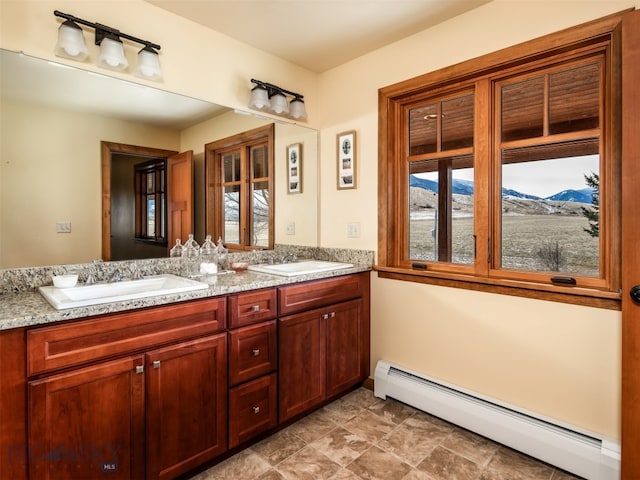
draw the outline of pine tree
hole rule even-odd
[[[589,175],[584,175],[586,184],[593,189],[591,207],[587,208],[581,206],[582,213],[587,219],[589,223],[589,228],[583,228],[583,230],[593,237],[599,237],[599,175],[593,172]]]

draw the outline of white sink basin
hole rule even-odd
[[[353,267],[354,264],[337,262],[317,260],[305,260],[296,262],[277,264],[268,264],[250,265],[247,269],[257,272],[290,277],[293,276],[311,274],[349,268]]]
[[[39,291],[52,306],[57,309],[63,309],[88,306],[119,301],[124,301],[162,295],[186,292],[208,288],[208,284],[170,274],[165,274],[154,276],[148,276],[141,279],[101,284],[81,285],[65,288],[57,288],[53,286],[47,286],[39,287]]]

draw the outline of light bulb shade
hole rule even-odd
[[[138,54],[138,62],[134,70],[134,75],[151,80],[158,81],[162,79],[162,71],[160,65],[158,53],[152,48],[146,45]]]
[[[100,67],[113,70],[120,71],[124,70],[128,66],[128,62],[124,54],[124,50],[122,42],[119,38],[113,35],[107,35],[102,40],[100,44],[101,49],[100,54],[97,60],[97,65]]]
[[[260,110],[268,110],[271,105],[268,95],[268,91],[263,86],[258,85],[251,90],[251,94],[248,106],[250,108]]]
[[[55,55],[60,57],[73,59],[79,61],[85,60],[88,56],[88,50],[86,46],[82,29],[77,24],[70,20],[67,20],[61,24],[58,30],[58,39],[54,51]]]
[[[299,120],[303,120],[307,118],[307,114],[304,102],[301,98],[297,97],[290,102],[289,107],[289,116],[294,119]]]
[[[271,106],[270,111],[276,114],[280,115],[285,114],[285,115],[289,113],[289,107],[287,99],[285,95],[279,92],[274,94],[270,97]]]

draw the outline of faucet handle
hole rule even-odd
[[[137,263],[132,263],[129,268],[131,275],[131,279],[135,280],[138,279],[142,279],[143,277],[142,273],[138,267]]]

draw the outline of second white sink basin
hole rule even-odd
[[[101,284],[81,285],[65,288],[57,288],[53,286],[47,286],[39,287],[39,291],[52,306],[57,309],[73,308],[120,301],[124,301],[149,297],[204,289],[208,288],[208,284],[170,274],[164,274],[155,276],[148,276],[141,279]]]
[[[247,268],[252,271],[290,277],[293,276],[311,274],[349,268],[353,267],[354,264],[337,262],[317,260],[304,260],[295,262],[276,264],[265,264],[251,265]]]

